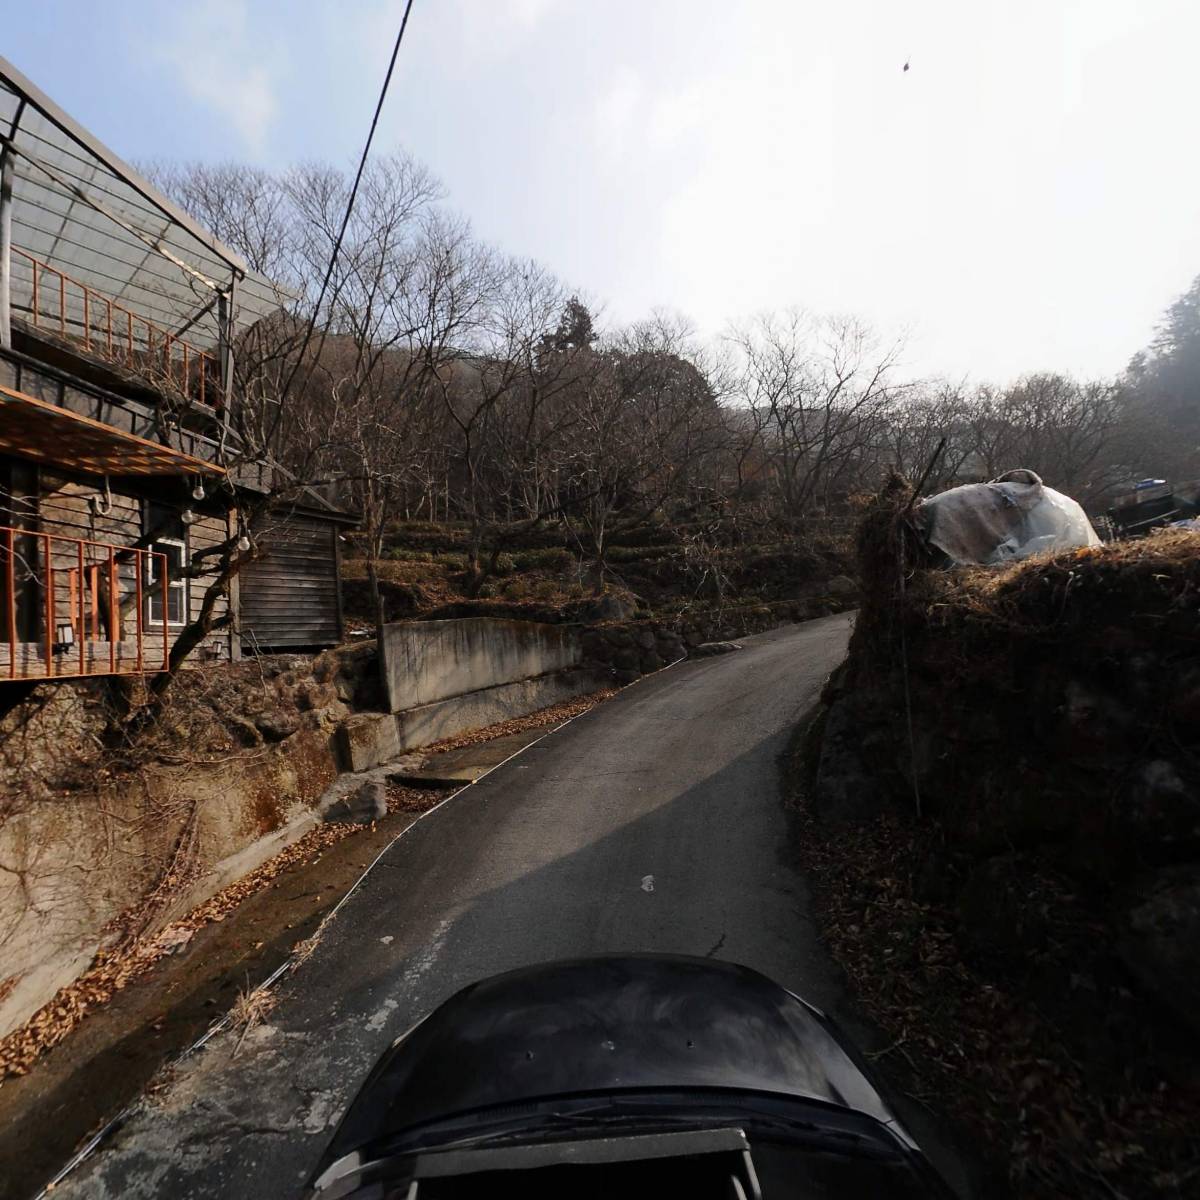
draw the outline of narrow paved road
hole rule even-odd
[[[751,965],[820,1005],[831,1005],[836,987],[811,925],[805,886],[786,858],[787,824],[780,797],[777,758],[827,675],[844,654],[851,619],[843,615],[746,639],[740,653],[689,662],[645,680],[533,746],[423,819],[389,848],[338,913],[313,955],[280,985],[276,1010],[239,1045],[234,1035],[220,1036],[188,1061],[109,1143],[55,1190],[55,1197],[284,1196],[296,1193],[362,1078],[384,1048],[428,1010],[472,980],[531,962],[613,951],[660,951],[712,956]]]

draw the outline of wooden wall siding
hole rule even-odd
[[[44,469],[40,472],[39,505],[39,527],[42,532],[108,542],[121,546],[131,545],[142,535],[142,503],[135,497],[113,493],[111,511],[107,515],[93,512],[91,502],[93,498],[103,496],[103,487],[70,480]]]
[[[222,543],[228,538],[229,515],[200,515],[190,527],[188,536],[190,553],[194,554],[203,549]],[[211,634],[201,643],[196,652],[198,656],[229,658],[234,644],[234,635],[231,629],[222,629]],[[199,618],[206,589],[217,579],[217,573],[213,571],[190,580],[189,606],[190,620]],[[223,595],[217,601],[214,611],[215,618],[223,616],[229,611],[229,598]],[[217,555],[209,560],[215,567]]]
[[[142,501],[136,496],[112,492],[112,508],[108,514],[94,512],[91,499],[105,494],[102,485],[82,483],[43,469],[41,473],[37,529],[46,533],[105,542],[121,547],[134,545],[143,535]],[[190,552],[225,541],[230,516],[203,514],[187,529]],[[65,613],[70,606],[68,570],[77,566],[77,553],[72,546],[52,542],[56,578],[55,605],[57,613]],[[215,657],[230,658],[234,647],[233,630],[226,628],[209,635],[194,652],[196,660]],[[189,620],[198,617],[206,590],[216,577],[213,572],[189,580]],[[131,563],[119,566],[120,587],[124,598],[136,592],[135,566]],[[228,612],[228,600],[224,596],[218,600],[214,614],[219,617]],[[89,563],[101,561],[105,556],[91,546]],[[169,637],[172,644],[182,628],[169,625]],[[162,628],[147,629],[147,636],[158,637]],[[126,621],[125,636],[129,636],[133,627]]]
[[[341,636],[339,604],[336,527],[327,521],[297,515],[284,518],[268,518],[258,535],[264,554],[240,573],[240,615],[243,647],[248,650],[337,644]]]

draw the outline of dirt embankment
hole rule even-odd
[[[1019,1196],[1185,1196],[1200,1183],[1200,535],[1177,533],[1035,560],[1000,571],[931,570],[905,519],[910,491],[897,481],[878,499],[864,521],[859,547],[864,600],[847,663],[830,683],[814,749],[808,851],[823,899],[829,939],[871,1010],[895,1036],[892,1056],[983,1136],[1000,1173]]]
[[[484,616],[589,624],[604,620],[633,618],[669,624],[680,633],[686,624],[711,630],[711,638],[723,627],[748,632],[832,612],[855,593],[852,552],[847,537],[836,529],[806,525],[793,528],[727,520],[701,525],[650,522],[616,535],[597,584],[597,569],[567,528],[551,522],[522,532],[502,554],[484,557],[487,579],[473,588],[467,569],[468,528],[460,523],[396,522],[379,568],[381,592],[388,620]],[[344,563],[344,601],[350,621],[370,623],[372,610],[364,563],[353,548]],[[627,598],[628,609],[615,614],[605,595]]]
[[[41,686],[0,720],[0,1031],[3,1037],[107,951],[147,935],[224,885],[240,856],[263,844],[265,857],[302,833],[313,818],[313,806],[340,769],[333,734],[349,713],[371,702],[378,687],[373,646],[354,646],[316,656],[282,655],[188,671],[177,680],[157,721],[129,739],[115,736],[112,700],[101,680]]]

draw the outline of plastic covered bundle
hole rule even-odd
[[[920,502],[916,511],[918,523],[927,540],[948,555],[957,564],[992,565],[1022,559],[1041,552],[1051,552],[1100,544],[1100,540],[1079,503],[1070,497],[1045,486],[1037,474],[1024,468],[1006,473],[990,483],[963,485]]]

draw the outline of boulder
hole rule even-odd
[[[1193,865],[1161,872],[1140,889],[1125,910],[1117,953],[1142,985],[1175,1013],[1196,1032],[1200,1034],[1200,867]]]
[[[650,673],[662,669],[665,664],[658,654],[652,651],[642,652],[639,661],[640,670],[644,673]]]
[[[636,670],[617,670],[614,674],[614,679],[619,686],[625,686],[637,681],[641,677],[641,673]]]
[[[387,792],[385,783],[381,780],[370,780],[361,784],[357,789],[333,802],[322,814],[322,819],[327,822],[370,824],[387,816]]]
[[[595,638],[591,643],[585,644],[584,652],[586,658],[605,664],[610,663],[615,649],[603,638]]]
[[[642,650],[650,651],[654,650],[656,643],[655,633],[649,629],[642,629],[637,632],[634,637],[635,644]]]
[[[599,596],[592,598],[581,607],[579,614],[580,620],[586,623],[613,621],[625,621],[632,617],[636,608],[635,600],[630,594],[622,592],[607,592]]]
[[[241,745],[248,747],[256,747],[262,745],[264,738],[252,722],[236,715],[226,717],[227,724]]]
[[[836,598],[847,598],[858,595],[859,586],[853,579],[846,575],[838,575],[830,579],[826,584],[824,590],[827,594]]]
[[[633,648],[627,648],[618,651],[613,658],[613,664],[618,672],[627,671],[637,671],[639,666],[639,655]]]
[[[691,657],[707,657],[739,651],[743,646],[731,640],[719,640],[700,644],[692,648]]]
[[[254,717],[254,725],[266,742],[280,742],[298,731],[301,723],[299,713],[282,708],[268,710]]]

